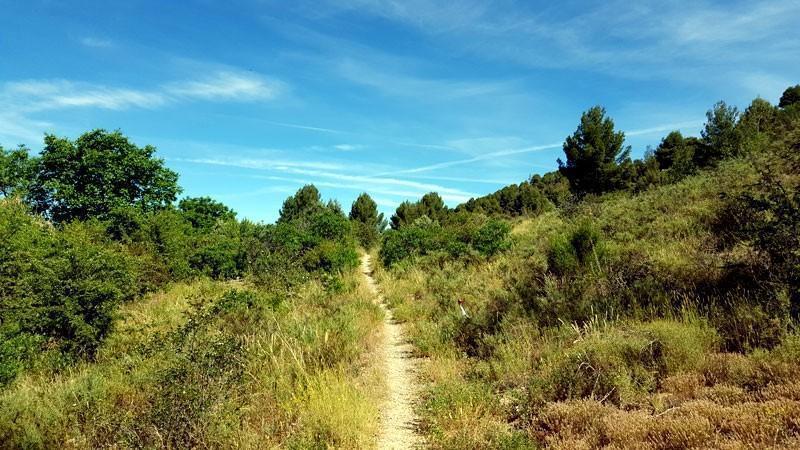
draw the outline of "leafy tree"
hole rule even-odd
[[[787,88],[783,93],[779,101],[779,108],[787,108],[793,105],[800,103],[800,84]]]
[[[419,217],[426,216],[435,221],[439,221],[443,220],[448,212],[448,209],[439,194],[435,192],[431,192],[424,195],[418,203],[418,213]]]
[[[395,213],[391,216],[390,220],[392,229],[398,229],[405,225],[412,223],[417,216],[417,209],[415,204],[408,201],[403,201],[396,209]]]
[[[659,169],[668,171],[670,180],[675,181],[694,172],[696,169],[694,161],[697,145],[696,138],[684,138],[682,134],[678,131],[673,131],[664,138],[654,152],[654,157],[658,164]]]
[[[542,192],[546,198],[556,206],[560,206],[566,203],[571,196],[569,182],[560,171],[554,171],[540,175],[536,174],[531,177],[530,182],[531,186]]]
[[[23,146],[13,150],[6,150],[0,145],[0,194],[4,197],[8,197],[18,192],[26,190],[30,183],[35,162],[35,159],[30,158],[28,149]]]
[[[660,183],[663,181],[663,173],[659,169],[659,165],[654,152],[649,148],[642,159],[624,161],[620,166],[619,187],[636,192],[640,192]]]
[[[436,222],[444,220],[449,212],[449,210],[444,203],[443,199],[435,192],[426,193],[418,202],[413,203],[405,201],[398,206],[395,213],[391,218],[391,225],[392,229],[397,229],[401,227],[412,223],[423,216],[427,217],[431,220]]]
[[[606,117],[606,110],[598,105],[591,108],[582,115],[580,124],[572,136],[567,137],[563,147],[567,161],[558,160],[559,170],[569,181],[572,191],[580,195],[593,193],[598,194],[618,188],[620,164],[629,159],[630,147],[623,147],[624,133],[614,131],[613,119]]]
[[[236,213],[225,205],[209,197],[188,197],[181,200],[178,205],[178,208],[186,219],[190,222],[195,229],[206,230],[210,230],[216,224],[221,221],[235,220]]]
[[[84,134],[74,141],[52,135],[46,135],[44,148],[37,164],[31,194],[36,209],[58,223],[76,219],[83,220],[90,218],[107,219],[110,212],[118,208],[132,206],[144,211],[153,211],[166,207],[174,201],[180,190],[177,184],[178,175],[164,166],[163,160],[154,157],[155,148],[151,146],[137,147],[119,131],[111,132],[99,129]]]
[[[111,328],[116,308],[119,303],[133,298],[138,292],[134,262],[120,244],[109,240],[102,225],[95,221],[74,222],[61,227],[52,227],[39,217],[31,215],[21,203],[0,199],[0,257],[0,384],[10,379],[45,347],[55,349],[74,356],[91,356]]]
[[[331,211],[336,214],[340,216],[345,217],[344,209],[339,201],[335,199],[330,199],[325,206],[327,210]]]
[[[350,220],[356,223],[358,237],[361,244],[366,248],[370,248],[375,245],[381,233],[386,229],[387,223],[383,214],[378,212],[377,204],[367,193],[363,193],[353,202],[349,216]]]
[[[701,166],[706,166],[715,164],[721,160],[735,156],[740,153],[740,135],[736,127],[739,113],[735,106],[729,106],[721,100],[710,110],[706,113],[707,121],[701,133],[702,141],[704,145],[697,159]]]
[[[755,98],[741,116],[737,125],[737,132],[740,134],[742,150],[749,151],[765,147],[769,140],[777,125],[778,109],[773,106],[767,101],[760,98]]]
[[[488,215],[497,215],[502,214],[513,217],[525,214],[536,214],[547,208],[550,203],[539,187],[535,187],[531,182],[521,182],[523,183],[509,185],[489,195],[475,199],[471,199],[457,207],[455,211],[464,211],[482,213]]]
[[[237,221],[232,219],[217,222],[198,235],[195,243],[196,249],[189,258],[189,262],[192,268],[215,279],[227,279],[241,276],[244,270],[245,254],[242,244],[242,233],[240,225]]]
[[[738,125],[739,129],[745,134],[749,135],[753,134],[770,132],[773,129],[777,111],[769,102],[761,98],[755,98],[741,116]]]
[[[537,214],[548,208],[549,201],[542,191],[528,182],[524,182],[519,185],[519,196],[518,196],[516,209],[519,214]]]
[[[319,190],[312,184],[310,185],[305,185],[292,196],[288,197],[284,202],[280,211],[279,222],[307,221],[310,216],[319,212],[325,208]]]

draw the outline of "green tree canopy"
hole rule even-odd
[[[236,213],[225,205],[209,197],[188,197],[183,199],[179,202],[178,207],[184,217],[191,223],[194,228],[205,230],[211,229],[219,221],[226,221],[235,219]]]
[[[280,223],[307,219],[311,216],[321,211],[325,208],[319,190],[312,184],[304,186],[300,189],[292,196],[288,197],[283,203],[278,221]]]
[[[44,148],[36,166],[31,193],[35,208],[57,222],[91,218],[106,219],[112,211],[119,208],[134,207],[144,211],[154,211],[170,205],[175,199],[180,190],[177,184],[178,175],[164,166],[163,160],[153,157],[156,150],[153,146],[137,147],[119,131],[109,132],[99,129],[84,134],[74,141],[52,135],[46,135]]]
[[[654,156],[660,170],[668,171],[667,180],[675,181],[687,175],[694,173],[697,169],[696,161],[698,149],[702,148],[702,143],[695,137],[685,137],[678,131],[673,131],[664,138],[654,152]]]
[[[395,213],[391,218],[391,228],[397,229],[405,225],[411,224],[416,220],[424,216],[435,222],[439,222],[445,219],[449,211],[443,200],[438,193],[434,192],[426,193],[419,201],[412,203],[406,200],[398,206]]]
[[[362,193],[353,203],[350,211],[349,218],[357,224],[358,236],[361,245],[367,248],[371,248],[377,241],[379,236],[386,228],[387,222],[384,218],[383,213],[379,213],[376,202],[366,193]]]
[[[704,145],[703,152],[699,155],[700,163],[704,166],[713,164],[723,159],[738,155],[740,152],[740,134],[736,127],[739,114],[738,109],[734,106],[728,106],[724,101],[720,101],[713,106],[713,108],[706,113],[707,121],[701,133],[702,141]]]
[[[620,164],[629,159],[630,147],[623,147],[624,139],[624,132],[615,132],[613,119],[606,117],[606,110],[600,106],[595,106],[582,114],[580,123],[573,135],[566,138],[563,148],[566,158],[566,163],[559,158],[558,162],[560,172],[568,179],[572,190],[579,195],[590,193],[601,193],[615,189],[618,183],[619,169]]]
[[[430,192],[423,196],[418,203],[419,215],[420,217],[424,215],[435,221],[440,221],[444,219],[448,211],[448,209],[440,195],[435,192]]]
[[[0,146],[0,196],[8,197],[17,192],[25,191],[30,183],[35,163],[35,159],[30,158],[28,149],[22,146],[12,150],[6,150]]]
[[[784,108],[797,104],[800,104],[800,84],[787,88],[783,93],[779,101],[779,107]]]

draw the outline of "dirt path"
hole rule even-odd
[[[378,449],[403,449],[418,448],[422,446],[423,440],[416,430],[417,417],[414,411],[414,403],[417,398],[417,388],[415,380],[417,360],[412,356],[412,345],[406,342],[402,326],[394,320],[392,312],[386,305],[383,296],[379,293],[377,285],[372,275],[370,255],[364,254],[361,260],[361,268],[369,288],[374,294],[384,312],[384,329],[382,335],[382,358],[387,380],[388,396],[381,410],[381,430],[378,442]]]

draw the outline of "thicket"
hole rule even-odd
[[[488,218],[483,215],[462,212],[458,213],[449,213],[445,220],[435,221],[425,216],[416,219],[413,223],[385,233],[379,253],[382,263],[388,267],[405,260],[410,260],[417,256],[438,255],[449,258],[473,259],[480,256],[490,257],[503,250],[507,249],[509,245],[508,236],[511,228],[508,223],[500,219]]]
[[[114,325],[118,306],[172,282],[205,276],[220,280],[245,277],[284,296],[306,279],[320,278],[333,287],[340,286],[340,274],[357,266],[357,230],[377,210],[367,211],[351,222],[335,202],[323,203],[315,186],[306,186],[285,201],[278,224],[262,224],[237,220],[233,210],[209,197],[184,198],[174,206],[173,202],[180,191],[175,173],[166,168],[151,146],[137,147],[118,131],[94,130],[74,140],[48,135],[40,155],[32,157],[24,147],[10,151],[0,149],[0,237],[0,359],[0,385],[8,383],[24,370],[38,365],[58,369],[85,358],[92,359],[97,349]]]

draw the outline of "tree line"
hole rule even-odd
[[[336,201],[324,202],[314,185],[305,186],[284,201],[277,224],[265,224],[237,219],[234,210],[210,197],[179,197],[178,175],[164,165],[153,146],[138,147],[119,131],[92,130],[73,140],[46,134],[42,151],[34,157],[25,146],[10,150],[0,149],[0,270],[0,385],[9,382],[22,370],[39,365],[56,368],[65,367],[76,359],[91,358],[113,327],[118,306],[172,282],[204,276],[220,280],[245,277],[279,295],[288,295],[294,287],[310,278],[320,279],[328,289],[340,288],[339,274],[357,266],[357,246],[373,247],[386,224],[374,201],[365,192],[355,200],[348,217]]]

